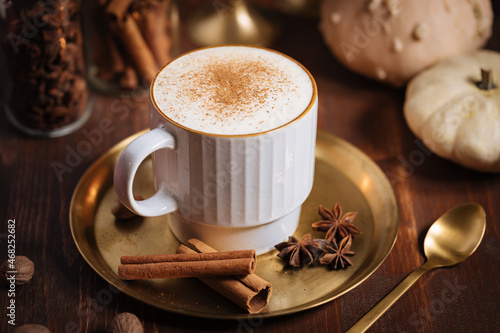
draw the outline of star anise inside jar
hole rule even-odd
[[[288,241],[275,245],[275,248],[280,251],[278,257],[288,262],[292,267],[299,267],[305,265],[309,265],[312,263],[324,252],[325,240],[321,239],[313,239],[310,233],[304,235],[301,241],[291,235]]]
[[[350,235],[354,238],[362,232],[352,223],[358,212],[349,212],[342,216],[342,210],[341,206],[337,201],[332,210],[327,209],[320,205],[318,209],[318,213],[323,219],[312,224],[313,230],[327,232],[325,237],[327,244],[335,240],[339,241]]]

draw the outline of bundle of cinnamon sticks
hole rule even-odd
[[[167,63],[170,59],[171,42],[170,23],[168,13],[171,0],[93,0],[90,10],[93,17],[91,24],[101,26],[93,28],[91,61],[96,68],[95,75],[101,80],[111,84],[116,84],[122,88],[132,89],[140,85],[149,85],[158,69]]]
[[[250,313],[258,313],[268,304],[272,291],[271,284],[254,274],[256,263],[256,255],[254,250],[248,250],[219,252],[197,239],[192,239],[187,242],[192,248],[180,244],[176,254],[132,256],[122,256],[118,272],[119,278],[124,280],[141,279],[168,278],[196,277],[201,281]]]

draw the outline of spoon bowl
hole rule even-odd
[[[434,268],[454,265],[459,263],[471,255],[477,248],[481,242],[486,228],[486,216],[484,210],[480,205],[473,203],[467,203],[452,209],[445,213],[432,224],[428,231],[424,241],[424,250],[427,260],[423,265],[418,268],[405,279],[372,309],[355,324],[348,332],[364,332],[394,304],[423,274]]]
[[[424,251],[429,263],[433,264],[436,267],[449,266],[457,264],[467,258],[476,250],[480,243],[484,234],[486,226],[485,212],[480,205],[473,203],[468,203],[457,207],[448,211],[434,222],[428,231],[424,241]]]

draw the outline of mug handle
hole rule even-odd
[[[151,197],[145,200],[139,201],[135,200],[133,193],[133,182],[138,169],[143,160],[147,158],[152,153],[161,149],[175,149],[175,138],[165,130],[160,128],[156,128],[142,135],[133,141],[123,150],[116,163],[114,173],[114,187],[119,199],[130,209],[139,215],[149,217],[164,215],[177,210],[177,203],[174,197],[168,192],[166,184],[162,183],[156,193]]]

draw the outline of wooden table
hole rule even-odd
[[[126,311],[135,313],[144,323],[146,332],[269,332],[341,332],[347,330],[410,273],[424,261],[422,243],[427,229],[436,218],[453,206],[471,201],[481,204],[487,213],[487,229],[482,243],[474,255],[459,266],[434,271],[421,278],[372,328],[372,332],[487,332],[500,331],[500,282],[500,175],[474,172],[432,155],[421,154],[422,148],[405,123],[402,112],[405,89],[395,89],[366,79],[347,70],[332,57],[317,29],[317,21],[300,18],[284,17],[286,26],[283,35],[272,47],[295,58],[304,64],[316,78],[319,89],[319,128],[337,135],[358,147],[374,160],[388,176],[394,188],[399,204],[401,222],[397,241],[392,251],[380,268],[365,282],[347,294],[325,305],[289,316],[253,321],[216,321],[185,317],[158,310],[120,293],[115,293],[104,303],[100,297],[110,286],[93,271],[80,255],[71,237],[68,218],[71,195],[82,174],[98,157],[119,141],[148,126],[148,102],[141,98],[123,99],[96,95],[93,114],[83,128],[70,135],[54,139],[36,139],[24,136],[9,125],[4,114],[0,114],[0,200],[1,204],[0,261],[7,258],[7,220],[16,219],[16,254],[29,256],[36,264],[36,272],[32,282],[16,290],[16,324],[37,323],[45,325],[53,332],[104,332],[107,324],[115,314]],[[84,133],[98,128],[102,118],[112,119],[112,129],[68,172],[59,181],[52,167],[54,162],[64,163],[68,152],[86,138]],[[8,304],[7,292],[3,291],[0,295],[2,310],[0,331],[9,332],[5,308]],[[500,51],[500,20],[496,19],[494,36],[487,47]],[[183,50],[192,48],[188,40],[183,39]],[[411,158],[416,154],[425,157],[419,161]],[[411,167],[402,167],[405,160]]]

